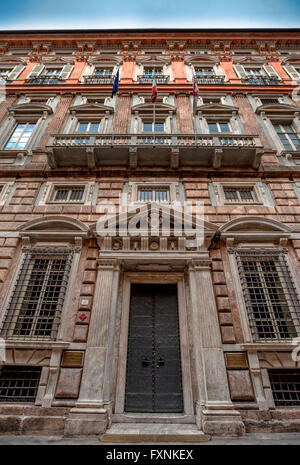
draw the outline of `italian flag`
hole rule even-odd
[[[155,73],[153,77],[152,90],[152,103],[158,102],[157,101],[157,89],[156,80],[156,76]]]

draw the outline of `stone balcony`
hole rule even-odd
[[[152,86],[153,80],[153,76],[151,75],[147,75],[147,74],[145,75],[141,75],[137,76],[137,83],[140,84],[151,84]],[[157,75],[156,78],[156,83],[159,84],[168,84],[170,79],[169,76],[165,75]]]
[[[181,166],[198,166],[218,168],[227,166],[238,167],[250,167],[257,169],[260,164],[263,147],[257,135],[215,134],[126,134],[58,134],[52,136],[47,146],[47,153],[49,165],[53,168],[74,166],[92,168],[103,165],[127,165],[132,168],[139,167],[166,167],[177,168]]]
[[[246,78],[242,78],[242,84],[252,85],[259,86],[269,86],[280,85],[280,80],[277,78],[269,77],[261,75],[262,76],[249,76]]]

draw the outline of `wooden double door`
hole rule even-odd
[[[180,346],[178,312],[177,284],[131,284],[131,291],[129,325],[126,381],[125,400],[125,411],[132,412],[168,413],[183,412],[183,401]]]

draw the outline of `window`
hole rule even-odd
[[[286,260],[284,254],[279,251],[243,250],[236,251],[237,260],[250,326],[254,341],[259,342],[278,341],[278,342],[296,337],[299,333],[300,328],[299,321],[299,302],[293,282],[291,278]]]
[[[42,367],[38,366],[2,366],[0,369],[0,402],[35,402],[39,385]]]
[[[153,122],[143,122],[143,132],[156,132],[154,133],[160,132],[164,132],[164,122],[162,121],[156,121],[155,123]]]
[[[246,188],[238,187],[223,187],[225,197],[225,201],[229,203],[255,203],[256,199],[253,187],[244,187]]]
[[[4,79],[8,77],[12,70],[13,69],[0,69],[0,78],[3,78]]]
[[[2,337],[18,339],[36,339],[40,338],[50,340],[55,340],[58,330],[65,292],[72,259],[72,254],[69,249],[53,250],[53,252],[42,253],[37,249],[33,249],[25,255],[23,265],[19,273],[10,301],[7,315],[2,328],[1,335]]]
[[[279,102],[278,98],[260,98],[261,104],[264,105],[275,104],[279,103]]]
[[[300,150],[300,140],[299,136],[295,131],[291,124],[274,124],[274,128],[285,150]]]
[[[95,68],[93,76],[96,77],[111,77],[113,73],[113,68]]]
[[[272,391],[274,400],[275,406],[285,406],[300,405],[300,369],[269,369],[268,372]]]
[[[76,132],[85,133],[89,132],[94,133],[98,133],[100,132],[101,122],[80,122],[78,125]]]
[[[195,67],[195,73],[196,77],[214,77],[215,75],[213,68],[205,68]]]
[[[202,97],[202,103],[203,105],[215,103],[219,104],[223,102],[221,102],[221,97]]]
[[[227,122],[208,122],[209,132],[212,133],[218,133],[231,132],[230,124]]]
[[[169,200],[169,188],[167,187],[157,187],[153,188],[149,187],[140,187],[138,190],[138,200],[142,202],[154,202],[154,201],[158,202],[162,201],[163,202],[168,202]]]
[[[66,186],[55,186],[54,193],[54,197],[53,201],[56,202],[60,202],[65,203],[69,202],[71,203],[82,202],[85,190],[85,186],[76,186],[72,187]]]
[[[154,73],[156,76],[160,76],[163,75],[163,68],[161,67],[145,67],[144,71],[144,75],[146,76],[150,76],[150,77],[154,76]]]
[[[19,150],[25,149],[28,142],[34,131],[36,124],[34,123],[24,122],[26,123],[18,123],[17,125],[5,146],[5,150],[16,150],[21,149]]]
[[[43,84],[56,84],[58,81],[62,70],[57,68],[51,68],[45,70],[42,76],[43,78]]]

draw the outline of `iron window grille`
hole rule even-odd
[[[240,250],[236,252],[238,268],[251,330],[253,338],[255,342],[268,342],[273,341],[280,342],[293,339],[299,335],[300,331],[300,307],[296,289],[291,277],[285,255],[282,251],[268,251],[254,250],[248,251]]]
[[[0,369],[0,402],[35,402],[39,385],[42,367],[38,366],[2,366]]]
[[[145,74],[137,76],[137,82],[140,84],[152,84],[153,82],[153,75],[149,74]],[[156,83],[159,84],[167,84],[169,81],[169,77],[168,75],[158,74],[156,76]]]
[[[245,188],[237,187],[223,187],[225,199],[227,203],[253,203],[257,202],[253,187],[243,187]]]
[[[60,77],[62,70],[63,69],[57,68],[52,68],[54,69],[49,69],[45,71],[44,72],[41,76],[33,77],[29,79],[29,84],[34,85],[54,85],[63,82]]]
[[[87,84],[109,84],[113,83],[115,77],[113,74],[113,68],[98,68],[97,70],[96,68],[92,76],[84,76],[84,83]]]
[[[276,406],[289,406],[300,405],[300,369],[269,369],[268,372],[275,405]]]
[[[83,198],[85,190],[85,186],[75,186],[71,187],[65,186],[56,186],[54,190],[54,194],[53,199],[54,202],[69,203],[79,203],[83,201]]]
[[[29,339],[55,340],[58,332],[63,304],[68,282],[68,278],[70,271],[73,255],[71,249],[61,249],[43,252],[34,249],[24,254],[24,258],[8,307],[8,311],[1,330],[1,336],[5,338],[22,339],[20,340]]]
[[[274,104],[278,104],[278,98],[260,98],[261,104],[263,105]]]
[[[138,201],[145,202],[169,202],[170,197],[168,188],[161,187],[153,188],[152,187],[146,188],[143,187],[138,189]]]

